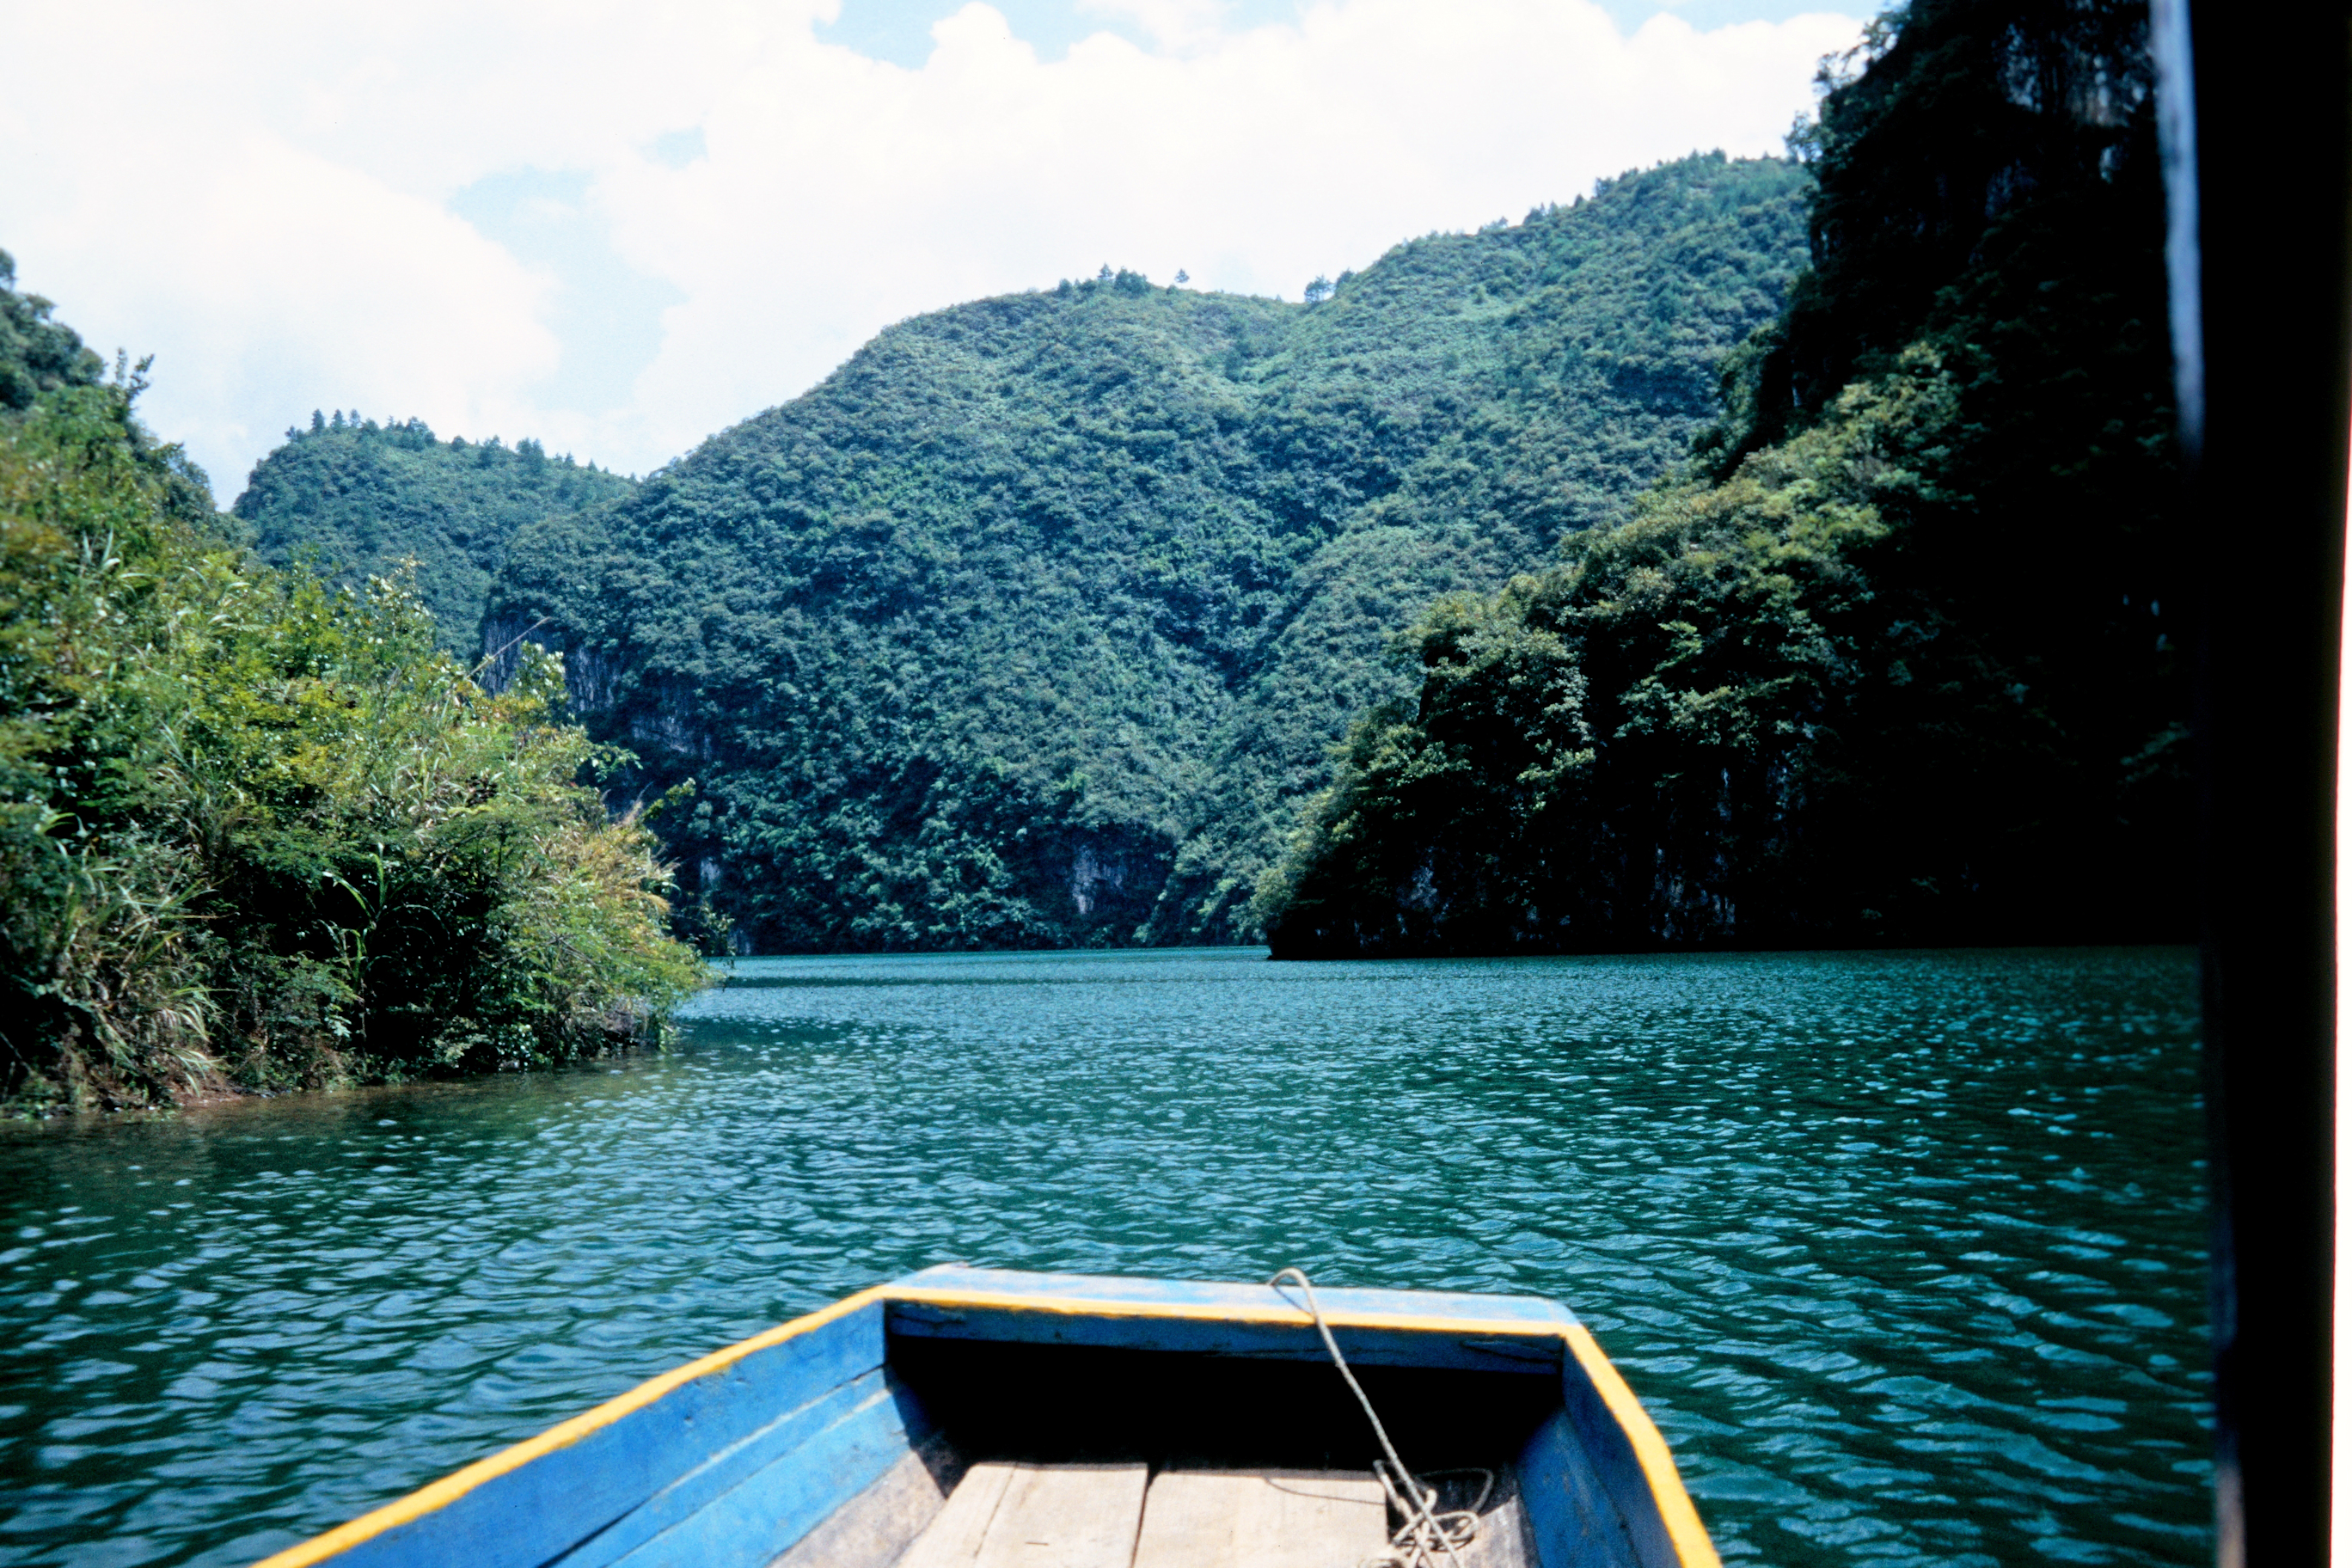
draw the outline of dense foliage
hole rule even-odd
[[[258,464],[232,510],[250,525],[260,556],[274,564],[290,564],[299,554],[336,581],[353,586],[413,567],[415,586],[439,626],[442,645],[455,653],[473,650],[490,585],[520,526],[625,496],[635,485],[621,476],[548,455],[536,440],[439,441],[419,419],[383,424],[337,411],[331,416],[314,412],[308,430],[289,429],[288,441]]]
[[[1401,639],[1419,689],[1357,723],[1339,777],[1256,902],[1281,953],[1531,951],[1668,943],[2178,938],[2187,931],[2184,672],[2179,665],[2162,230],[2143,5],[2117,1],[1918,0],[1875,23],[1860,52],[1832,66],[1819,121],[1798,139],[1818,178],[1808,270],[1786,313],[1727,361],[1728,415],[1692,469],[1645,497],[1628,521],[1570,537],[1558,563],[1490,596],[1447,599]]]
[[[0,417],[0,1102],[22,1108],[154,1104],[228,1084],[265,1087],[551,1061],[646,1034],[699,977],[698,961],[667,935],[664,874],[641,821],[611,819],[582,778],[620,761],[560,719],[563,680],[556,659],[530,649],[496,696],[435,646],[434,622],[406,586],[377,579],[360,594],[250,560],[197,472],[133,417],[136,376],[107,382],[38,300],[1,288],[0,384],[33,388]]]
[[[493,648],[528,631],[565,650],[581,710],[646,759],[646,789],[693,773],[701,796],[663,831],[699,890],[761,951],[1230,940],[1250,930],[1247,902],[1354,711],[1406,689],[1381,650],[1392,629],[1442,592],[1491,588],[1563,534],[1603,521],[1675,462],[1717,412],[1717,362],[1779,309],[1801,255],[1802,169],[1714,154],[1609,181],[1592,197],[1471,235],[1429,236],[1294,304],[1158,288],[1130,271],[963,306],[892,327],[812,393],[715,437],[609,508],[536,519],[517,531],[486,623]]]
[[[51,319],[52,303],[39,297],[16,292],[14,258],[0,250],[0,411],[21,411],[29,407],[39,394],[68,387],[96,385],[105,374],[102,363],[71,329]]]

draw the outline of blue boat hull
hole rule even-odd
[[[964,1466],[990,1453],[1081,1461],[1110,1455],[1142,1456],[1156,1467],[1176,1453],[1241,1466],[1369,1467],[1369,1436],[1307,1313],[1268,1287],[976,1270],[950,1265],[878,1287],[652,1380],[624,1395],[262,1563],[257,1568],[410,1568],[462,1563],[473,1568],[891,1568],[936,1514]],[[1717,1560],[1656,1429],[1585,1329],[1559,1304],[1531,1298],[1338,1289],[1318,1292],[1331,1331],[1415,1468],[1458,1460],[1507,1473],[1533,1568],[1715,1568]]]

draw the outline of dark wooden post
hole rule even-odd
[[[2352,8],[2336,1],[2269,9],[2201,0],[2159,0],[2157,21],[2173,228],[2174,332],[2182,369],[2183,437],[2192,462],[2189,578],[2201,584],[2200,673],[2201,949],[2215,1243],[2213,1289],[2220,1563],[2271,1568],[2326,1563],[2329,1519],[2334,1051],[2334,795],[2347,449],[2352,184]]]

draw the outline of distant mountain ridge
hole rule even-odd
[[[634,480],[562,458],[550,458],[536,440],[442,441],[419,419],[382,424],[337,410],[331,418],[315,411],[308,430],[296,429],[257,466],[232,510],[254,530],[257,552],[273,564],[285,565],[300,551],[312,552],[324,569],[348,582],[396,573],[413,560],[419,591],[436,618],[443,646],[457,652],[474,649],[483,610],[512,534],[523,522],[622,498],[634,489]]]
[[[575,705],[597,731],[636,751],[646,792],[694,777],[698,795],[657,822],[690,881],[756,951],[934,949],[1232,940],[1249,934],[1248,899],[1330,769],[1327,751],[1362,708],[1411,688],[1387,642],[1437,595],[1495,587],[1571,532],[1614,518],[1717,417],[1720,356],[1779,311],[1803,256],[1807,174],[1790,163],[1708,154],[1631,174],[1517,225],[1406,243],[1310,306],[1164,289],[1127,271],[941,310],[888,328],[816,389],[715,437],[627,492],[589,506],[542,505],[507,533],[481,624],[488,647],[528,635],[566,653]],[[314,527],[288,494],[249,496],[237,510],[287,542]]]

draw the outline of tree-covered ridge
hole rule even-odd
[[[1570,222],[1585,206],[1532,216],[1524,226],[1403,247],[1365,275],[1388,310],[1307,317],[1300,335],[1372,386],[1444,365],[1458,374],[1482,356],[1455,391],[1433,395],[1449,415],[1444,428],[1391,489],[1352,513],[1295,581],[1291,614],[1218,740],[1212,805],[1179,853],[1180,932],[1246,930],[1251,888],[1290,836],[1301,797],[1328,777],[1328,750],[1359,710],[1403,694],[1409,684],[1383,651],[1391,635],[1439,595],[1492,586],[1568,535],[1604,521],[1676,460],[1717,415],[1718,364],[1746,325],[1770,320],[1792,277],[1792,228],[1809,184],[1801,170],[1783,163],[1733,163],[1699,159],[1601,184],[1593,221]],[[1444,332],[1415,347],[1417,301],[1451,297],[1481,325],[1475,350]],[[1318,365],[1305,380],[1339,380]],[[1383,343],[1402,351],[1383,363]]]
[[[1397,689],[1381,651],[1390,630],[1439,592],[1499,584],[1512,565],[1605,517],[1670,466],[1717,410],[1716,360],[1778,310],[1801,256],[1801,170],[1711,155],[1633,174],[1518,225],[1408,243],[1308,306],[1159,289],[1131,272],[961,306],[890,328],[812,393],[722,434],[604,511],[534,522],[517,534],[489,615],[496,643],[545,617],[596,724],[645,754],[655,784],[692,772],[703,793],[668,839],[710,898],[762,949],[968,947],[1232,938],[1246,928],[1245,899],[1354,710]]]
[[[1489,596],[1441,602],[1401,639],[1416,689],[1358,722],[1338,778],[1256,900],[1281,954],[1537,951],[1665,944],[2176,939],[2187,930],[2184,671],[2174,629],[2179,601],[2159,188],[2140,5],[2114,3],[2042,9],[2012,0],[1923,0],[1885,16],[1832,84],[1807,142],[1819,181],[1808,271],[1788,311],[1727,362],[1730,415],[1690,471],[1645,497],[1628,521],[1571,537],[1559,561]]]
[[[635,488],[631,479],[547,454],[536,440],[439,441],[421,420],[378,423],[337,410],[331,416],[314,412],[308,430],[289,429],[287,441],[257,464],[233,510],[251,526],[259,554],[281,566],[306,551],[338,581],[356,586],[373,576],[391,576],[414,561],[415,587],[436,619],[442,646],[455,652],[473,649],[489,589],[513,533],[526,523],[617,499]]]
[[[71,386],[98,384],[104,376],[104,363],[70,328],[51,320],[52,302],[39,296],[16,292],[14,258],[0,249],[0,410],[21,411],[29,407],[40,393]]]
[[[646,1036],[700,978],[699,962],[668,934],[667,875],[640,819],[612,819],[586,779],[622,762],[562,717],[562,673],[552,658],[527,649],[496,694],[436,646],[434,622],[404,584],[376,579],[359,593],[254,560],[194,468],[133,416],[138,378],[100,381],[94,362],[70,356],[20,407],[0,409],[0,1105],[13,1110],[156,1104],[227,1086],[266,1088],[550,1062]],[[0,319],[47,326],[45,307],[0,287]]]

